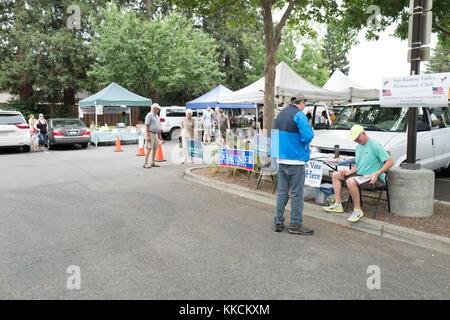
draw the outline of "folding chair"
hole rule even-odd
[[[270,176],[272,181],[273,184],[274,182],[274,188],[272,193],[276,193],[275,192],[277,185],[277,179],[276,179],[278,172],[278,170],[275,159],[271,159],[270,157],[262,156],[260,156],[261,164],[261,170],[259,173],[259,177],[258,177],[256,189],[258,189],[263,176]]]
[[[376,200],[375,204],[368,202],[367,204],[371,205],[376,206],[376,208],[374,214],[372,218],[376,219],[377,212],[379,207],[380,201],[387,201],[388,209],[388,213],[390,213],[391,212],[388,186],[388,173],[386,173],[385,180],[385,185],[380,187],[373,187],[367,188],[359,186],[359,190],[361,207],[363,206],[363,197]],[[364,191],[377,192],[378,192],[378,196],[374,197],[374,196],[368,194],[364,194]],[[349,206],[353,201],[351,197],[349,195],[349,199],[347,202],[345,209],[346,212]],[[386,192],[386,199],[381,198],[384,191]]]

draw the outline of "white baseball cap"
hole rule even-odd
[[[153,103],[152,106],[152,108],[156,108],[160,110],[161,110],[161,108],[159,104],[157,103]]]

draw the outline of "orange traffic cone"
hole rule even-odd
[[[159,142],[159,143],[156,153],[155,161],[157,162],[161,162],[166,161],[164,158],[162,147],[162,142]]]
[[[138,150],[136,156],[145,156],[144,144],[144,140],[143,137],[139,137],[139,143]]]
[[[119,136],[117,136],[116,139],[116,143],[114,152],[122,152],[120,140]]]

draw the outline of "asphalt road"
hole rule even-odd
[[[112,147],[92,148],[81,150],[71,148],[43,153],[28,153],[3,152],[0,156],[0,299],[394,299],[450,299],[450,256],[316,220],[305,218],[305,224],[316,230],[313,237],[292,236],[286,232],[279,234],[272,231],[273,207],[251,202],[185,181],[182,177],[185,166],[164,162],[161,168],[142,169],[142,158],[135,156],[137,146],[123,146],[123,153],[114,153]],[[81,290],[67,290],[67,267],[77,265],[81,272]],[[366,270],[374,264],[380,268],[381,289],[369,290],[366,284],[370,275]],[[165,144],[165,155],[171,154],[173,144]]]
[[[440,176],[437,173],[435,180],[435,199],[437,200],[450,202],[450,177],[446,177]]]

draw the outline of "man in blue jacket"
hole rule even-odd
[[[310,155],[309,144],[312,140],[314,135],[313,131],[304,112],[306,99],[302,98],[291,98],[291,104],[283,109],[279,114],[275,120],[272,140],[275,153],[273,156],[277,158],[279,168],[278,175],[278,188],[276,210],[274,221],[276,232],[281,232],[284,228],[284,212],[289,196],[289,190],[291,190],[291,223],[288,229],[290,234],[312,235],[314,231],[302,225],[302,215],[304,203],[303,195],[303,191],[305,179],[305,164],[309,159]]]

